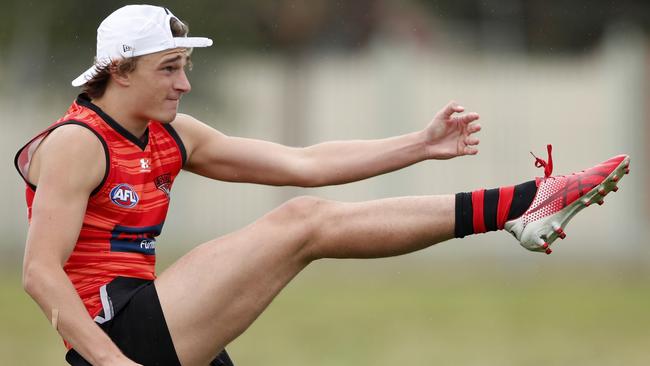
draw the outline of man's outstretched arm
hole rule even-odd
[[[330,141],[303,148],[289,147],[271,142],[227,136],[186,115],[179,115],[173,124],[186,146],[188,159],[185,169],[218,180],[276,185],[287,185],[311,187],[347,183],[394,171],[427,159],[447,159],[459,156],[476,154],[479,140],[474,134],[482,129],[476,121],[480,117],[475,113],[456,115],[465,109],[454,102],[449,102],[423,130],[391,138],[372,140]]]

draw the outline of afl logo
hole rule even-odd
[[[119,184],[111,190],[110,194],[110,198],[113,203],[121,207],[128,208],[134,207],[139,201],[139,197],[135,191],[130,185],[126,184]]]

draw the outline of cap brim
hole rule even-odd
[[[176,47],[192,48],[199,47],[208,47],[214,43],[211,39],[203,37],[175,37],[174,40]]]
[[[71,82],[72,86],[77,87],[84,85],[87,81],[91,80],[98,72],[97,65],[93,65],[83,73]]]

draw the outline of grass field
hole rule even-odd
[[[532,272],[508,268],[490,268],[461,263],[433,268],[422,261],[389,259],[373,261],[329,261],[317,263],[296,279],[246,333],[227,348],[237,365],[482,365],[627,365],[650,365],[650,272],[628,268],[603,270],[599,265],[583,265],[580,269],[552,268]],[[21,290],[16,272],[11,272],[0,279],[0,325],[0,365],[64,365],[62,344],[37,307]]]

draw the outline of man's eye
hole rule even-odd
[[[168,72],[172,72],[178,69],[176,68],[178,67],[172,66],[167,66],[163,68],[163,70]]]

